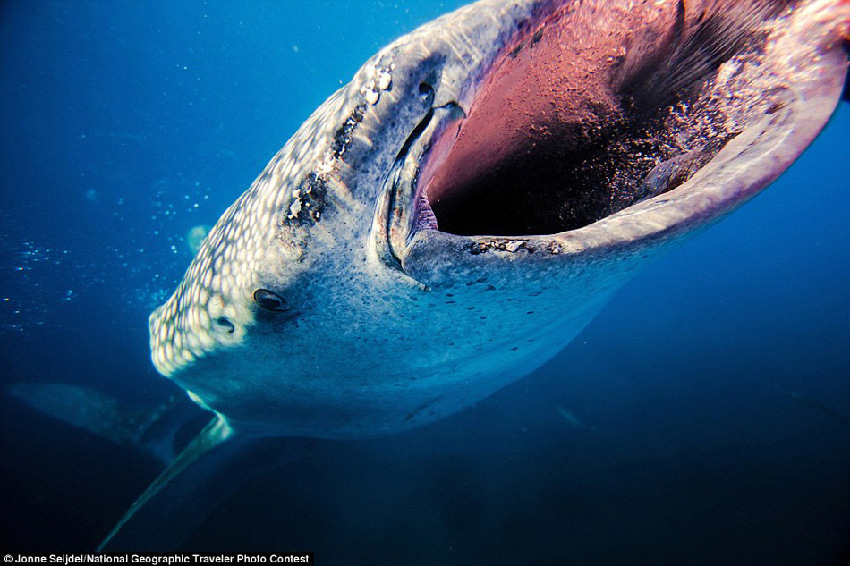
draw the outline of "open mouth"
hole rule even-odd
[[[417,186],[418,225],[457,235],[531,236],[565,232],[589,225],[637,203],[676,189],[702,168],[754,119],[781,109],[787,87],[783,74],[772,71],[768,46],[795,8],[791,1],[685,1],[624,6],[615,2],[567,2],[523,26],[508,43],[480,84],[466,115],[444,126],[431,140],[422,164]]]

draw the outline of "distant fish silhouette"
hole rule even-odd
[[[589,427],[582,421],[572,412],[566,409],[560,405],[556,405],[556,409],[559,415],[571,425],[576,428],[589,430],[592,431],[596,431],[595,427]]]
[[[797,403],[801,405],[815,410],[831,418],[836,419],[846,425],[850,425],[850,419],[845,415],[830,407],[826,404],[810,396],[805,396],[793,391],[782,391]]]
[[[211,226],[205,224],[201,224],[192,227],[186,234],[186,243],[192,253],[195,254],[200,250],[201,245],[206,237],[210,230]]]

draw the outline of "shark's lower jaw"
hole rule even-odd
[[[457,235],[529,236],[561,233],[587,226],[642,201],[676,189],[706,165],[749,124],[781,109],[787,102],[791,78],[782,68],[781,39],[795,8],[793,2],[737,1],[644,3],[639,9],[612,2],[577,2],[559,6],[518,31],[486,74],[466,115],[444,127],[434,136],[421,166],[417,191],[418,225]]]

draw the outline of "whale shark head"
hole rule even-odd
[[[635,270],[669,244],[713,222],[754,196],[784,171],[824,127],[840,95],[848,63],[842,45],[848,35],[849,4],[838,0],[621,2],[609,0],[484,0],[430,23],[381,50],[315,112],[211,230],[173,296],[150,316],[151,356],[159,372],[177,381],[201,404],[224,415],[235,429],[257,433],[347,438],[392,433],[432,421],[471,404],[544,363],[573,338]]]

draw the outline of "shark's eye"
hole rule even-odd
[[[432,86],[425,82],[419,84],[418,89],[420,98],[424,101],[430,102],[434,96],[434,90]]]
[[[254,292],[254,299],[260,307],[266,310],[282,312],[288,310],[285,300],[277,294],[272,291],[265,289],[259,289]]]

